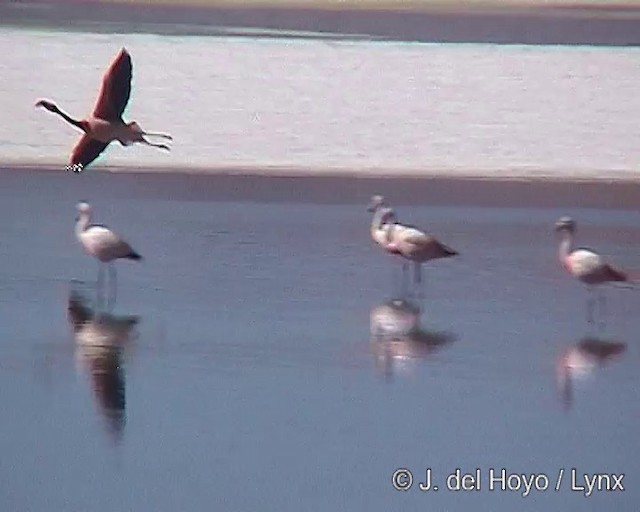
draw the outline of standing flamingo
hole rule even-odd
[[[571,275],[586,285],[589,294],[587,304],[587,323],[593,323],[594,296],[594,287],[613,282],[630,282],[628,276],[622,271],[605,262],[603,258],[592,250],[584,248],[573,249],[574,234],[578,225],[572,218],[564,216],[555,223],[555,231],[561,234],[559,249],[559,258],[562,265]],[[601,314],[605,305],[605,296],[600,291],[598,295]]]
[[[78,172],[95,160],[107,147],[110,142],[117,140],[125,147],[136,142],[170,151],[169,146],[162,144],[154,144],[145,139],[145,135],[159,137],[172,140],[171,136],[167,134],[146,132],[135,122],[127,123],[121,118],[129,99],[131,90],[132,64],[131,57],[125,48],[122,48],[103,76],[102,84],[93,113],[85,119],[81,120],[74,119],[60,109],[53,103],[47,100],[40,100],[36,103],[36,107],[42,107],[49,111],[59,115],[69,123],[81,129],[84,133],[70,155],[70,163]]]
[[[385,235],[386,245],[385,249],[392,254],[398,254],[408,261],[413,262],[414,270],[414,284],[421,284],[422,278],[421,265],[427,261],[455,256],[459,253],[439,241],[434,237],[425,233],[414,226],[397,222],[387,223],[382,228]],[[385,211],[383,196],[373,196],[371,205],[377,205],[377,212]],[[403,263],[403,277],[406,272],[406,263]],[[395,213],[392,217],[395,221]]]
[[[129,244],[104,225],[91,224],[92,208],[87,202],[81,202],[76,206],[79,213],[75,228],[76,235],[87,254],[99,259],[99,268],[97,284],[97,293],[102,289],[103,271],[103,265],[107,264],[109,268],[110,278],[113,288],[113,295],[111,305],[115,302],[116,292],[116,271],[112,261],[119,259],[141,260],[142,258]]]

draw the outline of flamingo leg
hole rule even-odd
[[[599,316],[601,321],[600,323],[600,327],[603,328],[606,322],[608,312],[607,310],[606,297],[604,291],[600,291],[598,295]]]
[[[104,270],[102,262],[98,262],[98,273],[96,285],[96,309],[99,309],[102,303],[101,296],[104,286]]]
[[[403,262],[402,267],[402,271],[401,292],[401,297],[405,299],[408,294],[408,274],[407,276],[408,264],[405,262]]]
[[[170,151],[170,150],[169,146],[162,144],[157,144],[150,142],[147,140],[143,138],[139,142],[146,145],[163,149]]]
[[[594,309],[595,303],[593,295],[593,291],[591,287],[588,288],[587,309],[587,322],[591,325],[594,321]]]
[[[142,132],[143,135],[149,136],[153,136],[163,138],[169,140],[173,140],[172,136],[168,134],[153,132]]]
[[[422,282],[423,282],[422,277],[421,267],[421,263],[416,261],[414,264],[414,282],[417,288],[416,293],[418,299],[422,300],[424,297]]]
[[[110,310],[114,307],[116,299],[117,293],[117,277],[115,265],[111,262],[109,265],[109,279],[111,291],[112,292],[109,296],[108,302],[108,306]]]
[[[422,281],[421,268],[421,266],[419,262],[414,262],[414,283],[419,285]]]

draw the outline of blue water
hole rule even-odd
[[[155,177],[86,172],[79,176],[66,173],[5,171],[0,173],[0,392],[4,409],[0,440],[0,510],[201,510],[216,504],[227,510],[423,510],[428,507],[443,510],[634,510],[638,500],[637,423],[639,398],[637,313],[640,296],[632,290],[608,290],[606,325],[600,329],[585,322],[585,290],[560,269],[552,227],[558,216],[570,214],[579,222],[579,242],[596,247],[624,269],[637,270],[640,216],[634,211],[587,209],[537,209],[409,206],[397,208],[403,219],[424,227],[460,252],[460,257],[427,265],[419,335],[371,338],[370,314],[394,297],[400,275],[398,263],[382,254],[370,241],[364,201],[327,206],[296,197],[287,202],[207,200],[187,183],[163,190],[154,185]],[[91,316],[96,263],[83,255],[72,233],[77,199],[92,201],[96,219],[119,231],[146,258],[141,262],[119,262],[116,319]],[[488,491],[490,468],[547,475],[553,489],[560,468],[566,471],[560,492]],[[624,473],[625,492],[596,492],[589,498],[569,488],[571,467],[582,473]],[[444,489],[446,475],[458,469],[481,472],[481,491],[451,492]],[[67,311],[70,289],[85,294],[86,323],[73,324]],[[393,489],[390,476],[400,467],[415,472],[415,486],[407,492]],[[416,487],[429,467],[440,491],[422,494]],[[137,326],[121,318],[137,315]],[[398,320],[392,313],[385,326]]]

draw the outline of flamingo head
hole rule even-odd
[[[576,229],[576,223],[571,217],[565,216],[559,219],[555,224],[555,232],[563,232],[574,233]]]
[[[371,200],[367,208],[368,213],[369,212],[373,212],[377,211],[377,209],[384,205],[384,197],[381,195],[375,195],[371,197]]]
[[[58,107],[53,103],[47,100],[40,100],[34,105],[37,107],[42,107],[51,112],[57,113],[58,111]]]
[[[77,204],[76,208],[78,212],[78,219],[82,216],[91,216],[92,210],[90,204],[85,201],[82,201]]]

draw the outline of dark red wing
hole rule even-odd
[[[94,110],[93,115],[96,117],[107,120],[116,120],[120,119],[129,100],[131,88],[132,66],[132,60],[127,50],[123,48],[113,61],[103,76],[102,84]]]
[[[88,135],[84,134],[74,148],[70,158],[70,164],[80,164],[85,167],[95,160],[104,150],[108,145],[110,143],[106,143],[90,138]]]

